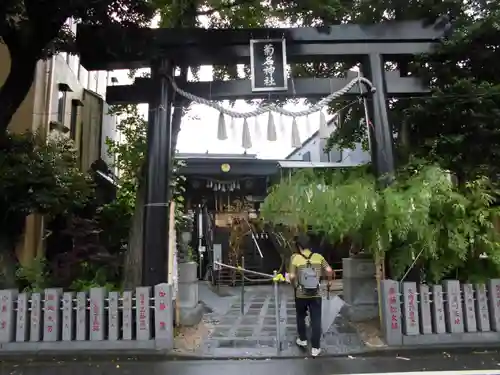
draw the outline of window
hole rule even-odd
[[[58,99],[57,116],[57,120],[60,124],[64,124],[65,110],[67,92],[59,90],[58,93]]]
[[[326,143],[327,141],[323,139],[322,139],[319,146],[320,148],[320,162],[333,162],[337,163],[342,161],[342,150],[339,149],[334,147],[334,148],[327,152],[325,152]]]
[[[333,149],[329,151],[329,161],[339,163],[337,162],[342,162],[342,150],[335,148],[333,148]]]
[[[78,113],[78,108],[79,106],[77,101],[72,101],[71,106],[70,130],[70,138],[73,140],[77,139],[76,138],[77,125]]]
[[[302,157],[302,160],[305,161],[311,161],[311,154],[308,150],[308,152],[305,152]]]

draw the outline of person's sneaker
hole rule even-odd
[[[312,348],[311,351],[311,355],[312,357],[316,357],[321,353],[321,349],[319,348]]]
[[[302,340],[299,338],[296,339],[296,343],[299,347],[304,348],[306,348],[308,344],[307,340]]]

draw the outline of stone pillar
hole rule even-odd
[[[75,327],[74,318],[75,314],[74,313],[73,305],[74,293],[72,292],[64,292],[63,295],[62,320],[62,341],[70,341],[74,340],[75,335],[74,334],[74,325]]]
[[[482,332],[487,332],[491,330],[489,311],[487,296],[486,288],[485,284],[475,284],[474,288],[476,293],[475,308],[479,331]]]
[[[432,316],[434,333],[440,334],[446,332],[445,318],[444,308],[443,289],[442,285],[432,285],[432,312],[431,310]]]
[[[88,309],[87,311],[89,305],[87,301],[87,292],[78,292],[76,295],[76,341],[85,341],[89,338],[88,331],[89,326],[87,316],[88,318]]]
[[[417,300],[417,284],[414,282],[404,282],[402,286],[403,301],[404,313],[403,315],[404,319],[404,330],[406,335],[420,335],[419,318],[419,314]]]
[[[132,300],[133,296],[131,291],[124,291],[122,297],[122,336],[123,340],[132,340],[133,338],[132,321],[133,323],[132,314]]]
[[[194,262],[180,263],[178,272],[179,276],[178,283],[178,292],[176,302],[179,307],[179,323],[184,326],[193,326],[197,324],[201,321],[203,314],[203,308],[199,301],[198,291],[197,264]]]
[[[488,298],[490,317],[490,323],[492,331],[500,332],[500,279],[492,279],[488,281]]]
[[[27,293],[19,293],[17,300],[16,337],[16,342],[24,342],[28,340],[28,328],[27,326],[29,319],[28,300],[29,298]]]
[[[101,341],[105,339],[104,332],[105,327],[104,316],[105,298],[107,293],[105,288],[91,288],[90,291],[90,340],[95,341]]]
[[[41,340],[42,328],[43,324],[42,317],[42,298],[41,293],[32,293],[31,297],[30,332],[30,342],[38,342]]]
[[[177,299],[177,303],[180,308],[191,309],[195,308],[199,301],[198,295],[198,291],[197,264],[194,262],[188,262],[186,263],[181,263],[177,266],[179,266],[178,294]]]
[[[444,290],[446,293],[445,316],[447,327],[448,333],[464,333],[463,313],[461,297],[461,290],[460,285],[458,280],[446,280],[443,282]]]
[[[464,320],[465,328],[466,332],[477,332],[477,322],[476,313],[474,305],[474,292],[472,284],[463,284],[462,288],[463,290],[463,300]]]
[[[115,341],[119,340],[120,336],[120,324],[119,305],[119,301],[120,297],[119,292],[109,292],[108,297],[108,340]]]
[[[429,287],[428,285],[420,284],[420,312],[421,334],[432,334],[432,330],[431,307],[431,301]]]
[[[17,290],[12,289],[10,290],[1,290],[0,293],[0,343],[6,343],[14,341],[15,337],[15,329],[16,325],[15,318],[14,304],[18,294]]]
[[[44,324],[43,341],[57,341],[60,339],[61,331],[61,323],[60,319],[61,315],[61,301],[62,289],[58,288],[53,288],[49,289],[45,289],[44,298]]]
[[[136,325],[136,340],[151,340],[150,310],[150,303],[151,287],[138,287],[137,286],[135,296]]]
[[[381,306],[383,330],[386,341],[388,345],[402,345],[403,339],[402,328],[401,324],[402,320],[401,311],[401,302],[400,285],[397,281],[391,280],[382,280],[381,284],[382,306]]]
[[[173,348],[174,332],[173,322],[174,312],[172,301],[172,286],[168,284],[165,283],[154,286],[154,324],[155,340],[158,348],[169,350]]]
[[[362,258],[343,258],[343,297],[348,306],[348,313],[350,321],[359,321],[376,318],[379,314],[378,304],[378,300],[375,263],[372,259]]]

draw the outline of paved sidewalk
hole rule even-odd
[[[136,375],[145,374],[158,375],[163,374],[208,375],[232,374],[245,375],[302,375],[306,374],[331,375],[361,374],[368,375],[494,375],[500,374],[500,356],[497,352],[485,353],[450,354],[440,351],[436,351],[431,354],[423,354],[415,353],[407,357],[390,356],[365,358],[361,357],[319,358],[313,360],[293,359],[250,361],[233,360],[227,361],[208,360],[204,361],[172,361],[161,359],[151,360],[140,360],[136,358],[122,358],[98,359],[74,358],[67,360],[58,358],[51,361],[32,361],[25,359],[18,361],[3,362],[0,368],[0,375]]]
[[[51,361],[32,361],[24,359],[16,362],[4,362],[0,367],[0,375],[136,375],[145,374],[158,375],[163,374],[208,375],[232,374],[245,375],[274,375],[278,374],[289,375],[302,375],[306,374],[331,375],[361,374],[369,375],[500,375],[500,356],[497,352],[485,353],[450,354],[440,351],[436,351],[431,354],[423,354],[415,353],[407,357],[390,356],[365,358],[361,357],[319,358],[313,360],[293,359],[250,361],[233,360],[227,361],[208,360],[204,361],[171,361],[162,359],[150,360],[140,360],[136,358],[89,359],[83,358],[75,358],[67,360],[58,358]]]
[[[197,351],[196,355],[221,357],[254,356],[258,357],[267,356],[277,356],[277,339],[276,308],[272,285],[245,287],[245,294],[244,313],[241,314],[240,297],[236,295],[229,297],[218,297],[230,304],[225,310],[221,307],[222,303],[218,301],[218,311],[206,314],[204,318],[206,323],[213,327],[209,336]],[[347,354],[361,351],[366,347],[355,330],[340,313],[335,319],[329,331],[324,335],[323,348],[327,354]],[[282,355],[291,356],[304,356],[305,353],[297,349],[294,343],[296,336],[296,319],[292,288],[283,285],[280,289],[279,305],[282,331]],[[240,293],[240,288],[234,288],[233,293]],[[214,300],[208,303],[204,301],[206,305],[214,304]]]

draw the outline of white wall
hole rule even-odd
[[[108,115],[109,109],[109,105],[105,103],[104,105],[103,120],[102,124],[103,124],[101,143],[101,157],[108,165],[113,172],[117,175],[118,173],[113,166],[114,162],[114,158],[108,155],[108,148],[106,144],[106,139],[109,138],[120,143],[121,139],[121,134],[116,129],[117,122],[118,120],[116,116],[112,116]]]
[[[291,156],[287,157],[287,160],[296,160],[298,161],[305,160],[313,162],[340,162],[349,165],[365,164],[371,160],[370,153],[364,150],[359,142],[354,149],[332,150],[329,154],[325,154],[323,150],[324,148],[325,140],[320,139],[318,132],[315,135],[304,143],[301,148],[295,151]]]
[[[88,71],[80,65],[80,61],[78,56],[73,56],[65,53],[61,53],[55,56],[54,77],[54,89],[52,93],[52,99],[51,120],[57,120],[59,90],[57,84],[62,83],[67,84],[72,91],[67,93],[64,124],[69,127],[71,119],[71,99],[82,99],[83,89],[89,90],[99,95],[105,100],[106,88],[108,84],[108,72],[102,71]],[[104,141],[108,137],[118,141],[120,136],[116,129],[116,121],[115,116],[108,115],[108,104],[104,104],[101,138],[98,143],[101,145],[101,158],[111,167],[113,161],[107,154],[107,148]],[[66,23],[72,30],[75,34],[77,25],[71,18]]]

